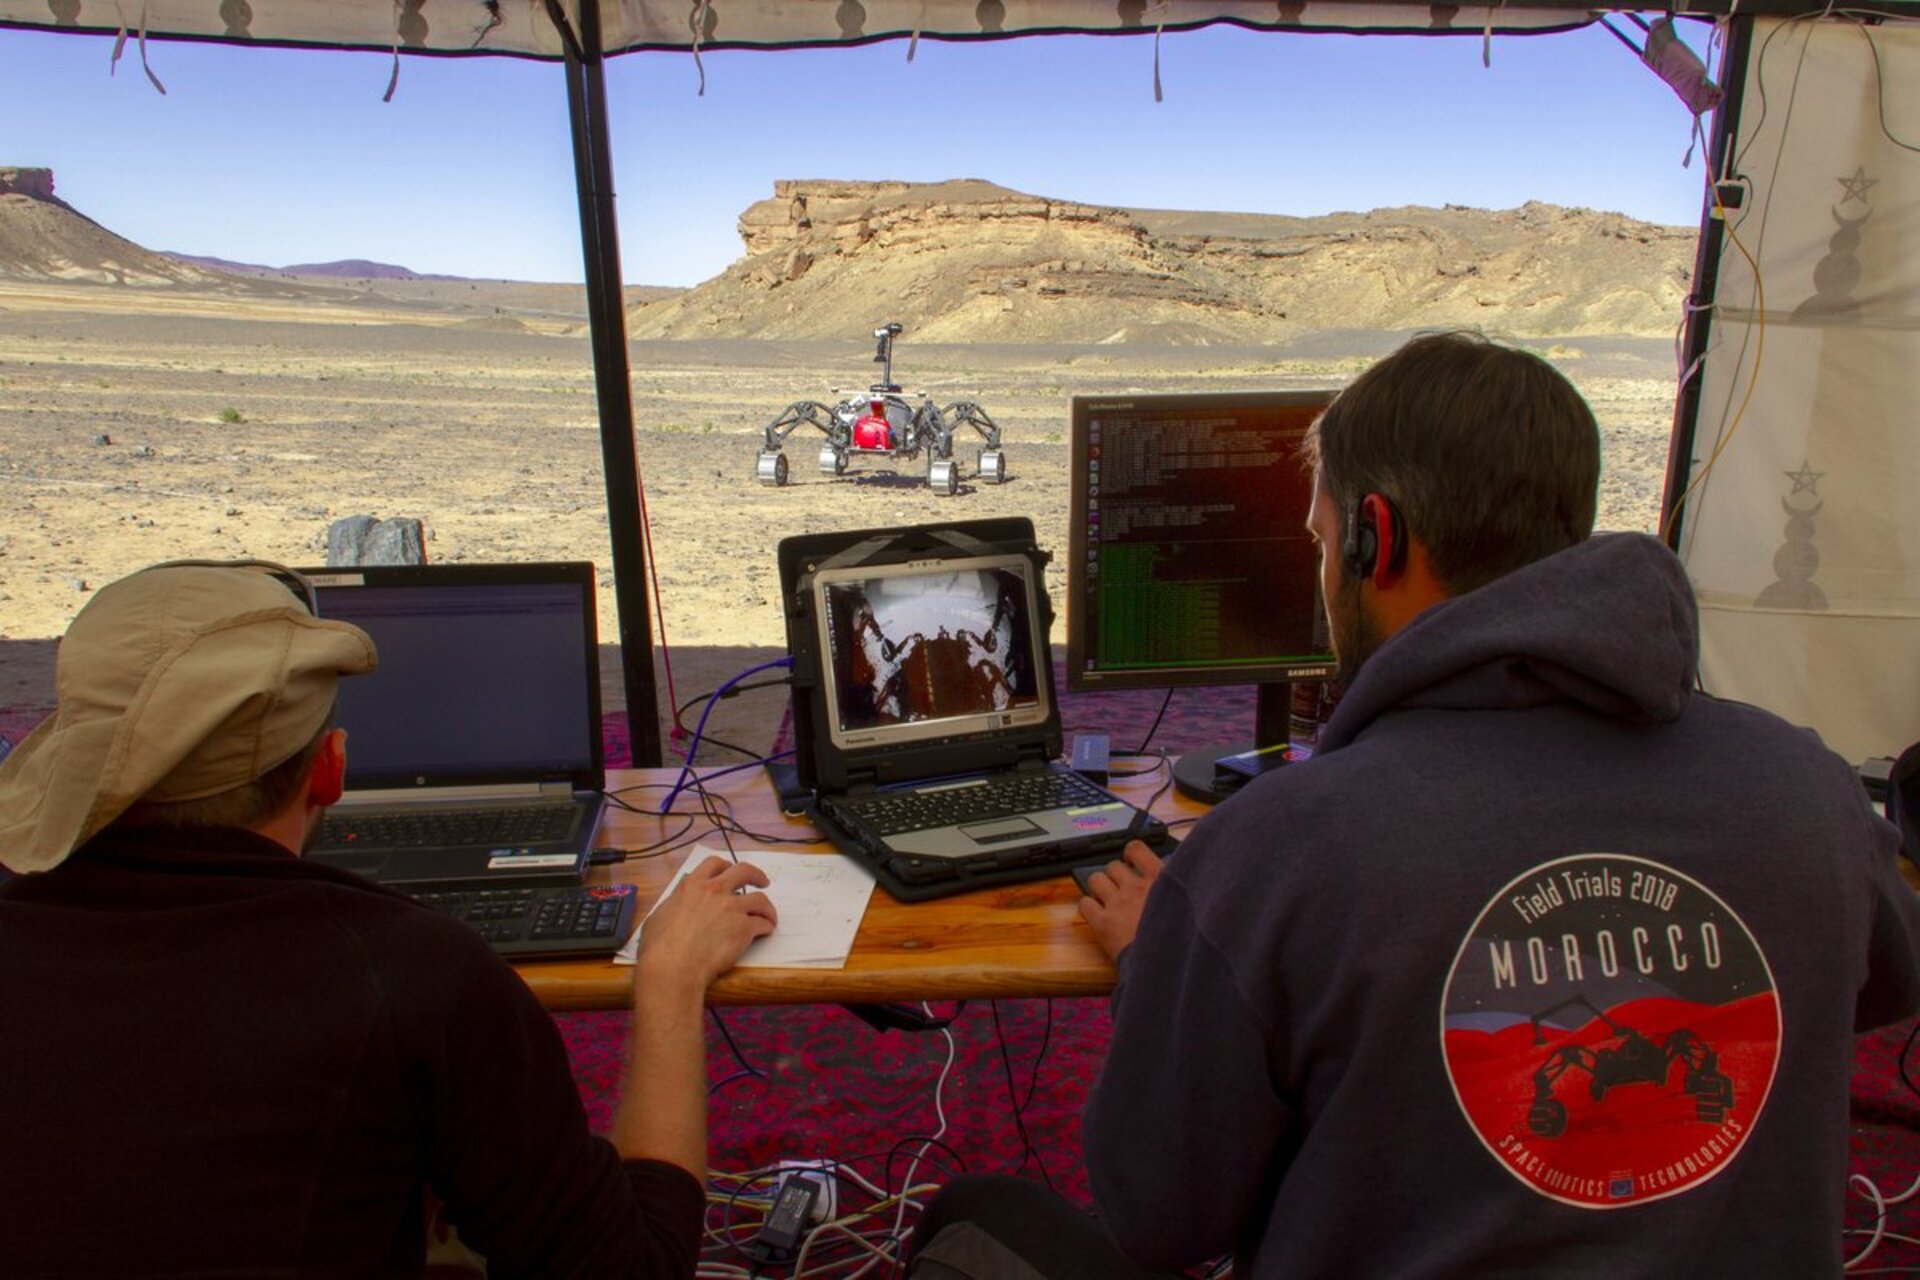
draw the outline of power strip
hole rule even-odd
[[[781,1191],[789,1181],[797,1178],[811,1183],[818,1189],[809,1212],[809,1220],[815,1222],[827,1221],[838,1216],[838,1181],[834,1173],[836,1162],[828,1160],[782,1160],[777,1163],[773,1191],[775,1201],[779,1200]]]

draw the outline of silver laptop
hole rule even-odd
[[[796,726],[811,738],[800,759],[822,820],[868,861],[895,896],[959,891],[986,883],[1038,878],[1117,851],[1129,838],[1157,833],[1157,821],[1057,762],[1062,737],[1053,692],[1040,554],[1024,519],[789,538],[781,547],[782,575],[792,580],[789,639],[796,644]]]
[[[380,656],[376,672],[341,682],[337,723],[348,731],[347,792],[329,814],[307,856],[416,893],[436,887],[518,887],[579,882],[588,863],[606,804],[593,565],[584,561],[503,565],[414,565],[304,570],[314,583],[320,616],[352,622],[370,633]]]

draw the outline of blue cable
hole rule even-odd
[[[782,657],[753,666],[731,677],[709,696],[685,753],[681,772],[657,812],[662,815],[668,814],[674,801],[686,787],[693,773],[692,761],[702,739],[707,721],[715,705],[733,687],[749,677],[764,671],[777,668],[792,668],[792,657]],[[711,776],[717,778],[741,769],[757,767],[779,756],[771,756],[718,771]]]

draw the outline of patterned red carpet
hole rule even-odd
[[[1087,1192],[1080,1158],[1079,1111],[1111,1030],[1103,999],[973,1002],[962,1008],[946,1031],[879,1031],[841,1006],[801,1006],[722,1010],[709,1023],[709,1078],[714,1084],[710,1139],[715,1169],[740,1173],[788,1159],[846,1161],[874,1183],[898,1186],[923,1137],[939,1137],[916,1181],[940,1181],[960,1170],[1048,1177],[1061,1192],[1083,1203]],[[590,1116],[598,1127],[609,1121],[617,1095],[626,1017],[611,1012],[558,1016]],[[953,1005],[935,1005],[932,1012],[942,1018],[955,1013]]]

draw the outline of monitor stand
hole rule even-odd
[[[1256,685],[1256,719],[1254,740],[1229,745],[1198,748],[1176,758],[1173,768],[1175,786],[1181,794],[1202,803],[1217,803],[1236,792],[1247,779],[1237,775],[1220,776],[1215,767],[1221,758],[1261,748],[1277,748],[1265,762],[1269,767],[1277,767],[1284,762],[1288,740],[1292,685],[1289,681]]]

